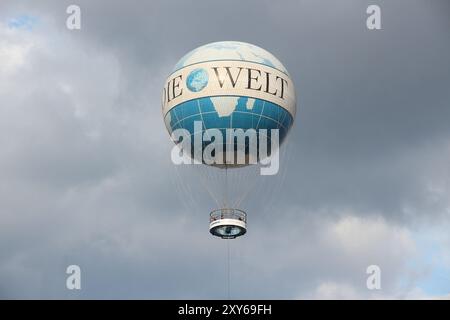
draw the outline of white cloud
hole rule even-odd
[[[345,284],[340,284],[332,282],[326,282],[319,285],[316,290],[312,296],[313,299],[319,299],[333,300],[338,299],[340,300],[345,299],[357,299],[361,297],[357,292],[351,285]]]
[[[411,233],[408,229],[388,222],[379,215],[358,214],[347,210],[337,214],[338,218],[329,220],[320,220],[313,225],[322,225],[317,231],[318,234],[313,243],[318,255],[330,255],[314,262],[325,264],[322,268],[321,276],[314,280],[319,281],[309,292],[304,290],[302,294],[298,294],[298,298],[317,299],[361,299],[370,298],[375,299],[396,294],[410,290],[406,284],[413,280],[407,263],[416,256],[417,252],[415,242]],[[378,265],[381,270],[381,290],[369,290],[366,286],[367,277],[366,270],[369,265]]]
[[[0,78],[7,77],[20,70],[20,68],[26,64],[27,60],[27,56],[32,48],[36,45],[35,40],[32,34],[26,31],[10,29],[0,23]]]
[[[360,300],[364,299],[381,300],[392,300],[396,299],[411,300],[450,300],[450,294],[444,295],[433,295],[427,294],[421,290],[418,286],[403,292],[401,295],[397,294],[386,294],[382,291],[361,291],[350,284],[344,283],[325,282],[320,284],[308,299],[323,300],[321,299],[332,300]]]
[[[346,254],[353,255],[363,255],[369,253],[376,255],[381,253],[385,255],[389,253],[392,257],[413,254],[415,247],[411,235],[407,228],[397,226],[388,222],[380,215],[376,215],[366,218],[354,214],[346,215],[335,224],[330,227],[326,236],[330,237],[329,241],[338,248],[341,248]]]

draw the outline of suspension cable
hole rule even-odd
[[[230,240],[226,240],[227,244],[227,292],[228,290],[227,295],[229,301],[231,296],[230,292],[231,292],[230,288],[231,276],[231,272],[230,255]]]

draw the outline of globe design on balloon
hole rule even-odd
[[[201,91],[207,85],[208,81],[208,74],[206,70],[202,69],[196,69],[192,71],[191,72],[187,77],[186,84],[187,86],[190,91],[197,92]]]
[[[208,44],[195,49],[184,56],[176,65],[164,91],[163,114],[166,127],[170,133],[177,129],[183,129],[188,130],[194,140],[194,123],[199,120],[202,124],[202,130],[213,129],[220,129],[225,138],[225,130],[229,128],[246,130],[255,129],[259,135],[259,129],[268,129],[267,136],[270,141],[271,136],[270,129],[279,129],[279,144],[284,141],[294,121],[296,106],[295,92],[288,72],[278,59],[264,49],[248,43],[229,41]],[[186,88],[181,88],[185,82]],[[180,103],[174,103],[178,98]],[[194,93],[201,94],[195,97]],[[204,148],[208,143],[203,143]]]

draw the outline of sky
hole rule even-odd
[[[230,250],[230,298],[242,299],[450,299],[450,135],[450,4],[447,0],[285,1],[276,6],[270,1],[71,1],[5,1],[0,2],[0,298],[87,299],[220,299],[228,297],[227,245]],[[245,205],[250,221],[247,235],[228,242],[211,236],[208,231],[209,202],[198,196],[193,205],[181,186],[196,184],[172,164],[170,156],[172,145],[161,116],[161,93],[166,78],[182,55],[203,44],[227,39],[252,43],[268,50],[284,64],[296,85],[297,115],[287,143],[279,175],[264,180],[269,198],[254,193]],[[81,270],[81,290],[66,289],[66,267],[77,264]],[[366,8],[372,4],[380,5],[382,30],[368,30]],[[73,3],[81,7],[81,30],[68,30],[66,8]],[[381,290],[368,290],[366,268],[376,264],[381,270]]]

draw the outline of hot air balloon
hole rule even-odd
[[[224,239],[231,239],[244,235],[247,229],[247,213],[239,207],[251,187],[240,191],[239,185],[248,181],[244,173],[250,168],[273,156],[284,141],[294,121],[296,110],[296,99],[294,86],[289,74],[281,62],[270,53],[260,47],[247,43],[231,41],[225,41],[207,44],[191,51],[179,60],[164,86],[162,100],[162,113],[166,127],[176,145],[183,150],[183,156],[193,160],[189,163],[206,168],[207,174],[202,178],[207,191],[219,206],[210,212],[210,233]]]

